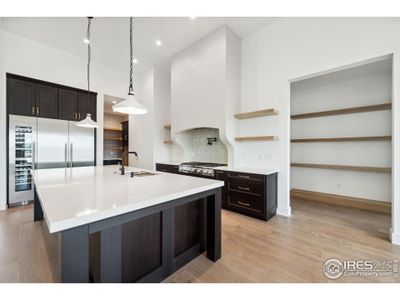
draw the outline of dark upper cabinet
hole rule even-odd
[[[31,82],[23,80],[11,78],[7,78],[8,95],[7,96],[8,99],[9,113],[12,114],[28,116],[36,116],[35,84]]]
[[[74,91],[60,88],[59,90],[58,88],[58,117],[59,119],[68,120],[74,121],[78,119],[77,106],[78,97],[78,93]]]
[[[55,87],[40,84],[36,84],[36,114],[38,117],[49,118],[57,119],[58,115],[58,89]]]
[[[97,115],[96,110],[97,106],[96,102],[97,100],[96,95],[92,94],[84,93],[78,93],[78,111],[77,109],[78,115],[78,119],[80,120],[85,119],[87,114],[91,114],[92,119],[95,121],[97,120]]]
[[[40,117],[76,121],[83,120],[89,112],[93,120],[97,120],[97,94],[93,93],[88,93],[84,91],[56,84],[11,74],[7,74],[7,97],[8,113],[18,115]]]

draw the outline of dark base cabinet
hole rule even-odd
[[[266,175],[262,174],[258,174],[238,172],[229,171],[215,170],[215,178],[204,177],[206,178],[220,180],[224,181],[224,186],[222,190],[222,208],[229,210],[266,221],[270,219],[276,214],[277,206],[277,194],[278,174],[277,172]],[[178,173],[178,166],[174,165],[157,163],[156,168],[157,171],[174,173]],[[189,176],[199,176],[187,174]]]
[[[222,208],[234,211],[246,215],[267,221],[276,214],[277,204],[277,173],[273,173],[268,175],[254,174],[234,172],[224,172],[224,182],[225,180],[224,192],[222,204]]]

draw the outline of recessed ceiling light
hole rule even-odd
[[[155,44],[158,46],[161,46],[162,45],[162,41],[160,40],[156,40]]]
[[[116,104],[118,102],[114,100],[114,101],[111,102],[114,104]]]
[[[136,64],[138,63],[138,60],[137,59],[133,59],[133,61],[132,62]]]
[[[82,41],[86,44],[89,44],[90,42],[90,40],[86,38]]]

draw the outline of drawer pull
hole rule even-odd
[[[245,206],[250,206],[250,204],[249,203],[245,203],[240,201],[238,201],[238,204]]]
[[[243,186],[238,186],[238,189],[248,191],[250,190],[250,188],[242,187]]]
[[[248,179],[251,177],[247,175],[238,175],[239,178],[244,178]]]

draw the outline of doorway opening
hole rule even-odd
[[[392,181],[391,177],[392,159],[392,113],[391,109],[392,95],[392,56],[387,56],[346,68],[299,80],[291,83],[291,182],[290,191],[291,199],[299,199],[310,203],[320,202],[337,206],[386,214],[390,224]]]
[[[115,112],[114,113],[111,106],[125,99],[108,95],[104,95],[104,122],[103,161],[103,165],[114,165],[121,164],[128,165],[128,158],[129,136],[128,115]]]

